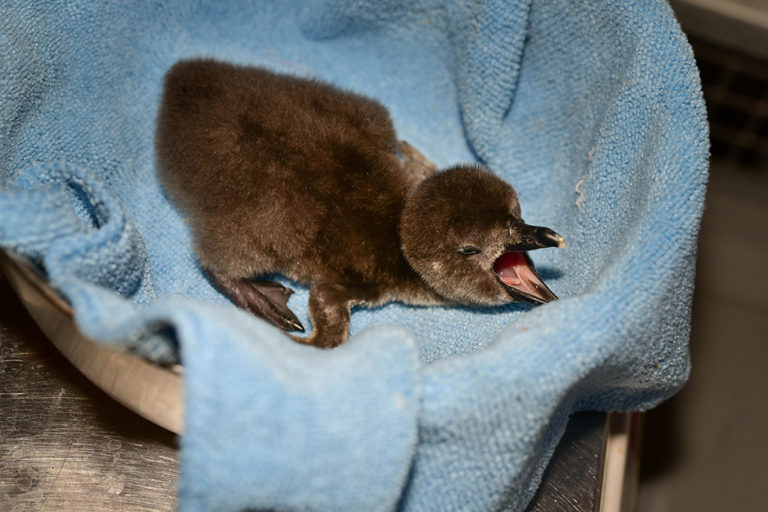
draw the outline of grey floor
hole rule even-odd
[[[690,511],[768,511],[768,331],[768,169],[742,169],[713,161],[700,241],[691,343],[692,371],[689,382],[677,396],[646,415],[643,458],[637,511],[643,512]]]

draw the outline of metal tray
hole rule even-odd
[[[7,277],[12,287],[28,312],[55,347],[85,376],[115,400],[152,422],[172,432],[179,434],[183,433],[183,420],[182,369],[160,366],[132,354],[103,345],[83,335],[75,325],[72,308],[35,270],[20,258],[0,251],[0,268]]]

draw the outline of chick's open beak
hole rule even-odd
[[[504,286],[508,293],[518,300],[541,304],[557,299],[556,295],[549,289],[540,277],[526,251],[549,247],[566,248],[566,243],[563,237],[552,230],[541,226],[531,226],[518,221],[510,225],[510,238],[505,246],[505,252],[494,262],[493,269],[499,282]]]
[[[493,267],[496,277],[509,294],[519,300],[539,304],[543,304],[558,299],[556,295],[549,289],[539,276],[530,258],[526,252],[518,251],[510,251],[502,254],[495,262]]]

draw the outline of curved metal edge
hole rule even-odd
[[[638,474],[642,435],[643,412],[610,412],[606,420],[603,471],[600,502],[597,512],[624,512],[636,510],[637,500]]]
[[[21,259],[0,250],[0,267],[27,311],[52,343],[79,371],[111,397],[128,408],[152,422],[176,434],[182,434],[184,426],[183,378],[179,373],[159,366],[132,354],[103,345],[83,335],[76,327],[70,305],[31,267]]]

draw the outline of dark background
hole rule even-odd
[[[672,1],[684,30],[688,32],[700,70],[711,129],[711,153],[710,183],[700,238],[691,343],[692,371],[688,385],[672,399],[646,415],[638,504],[638,512],[694,511],[749,511],[768,510],[768,349],[768,0]],[[707,13],[704,4],[714,5],[721,13]]]

